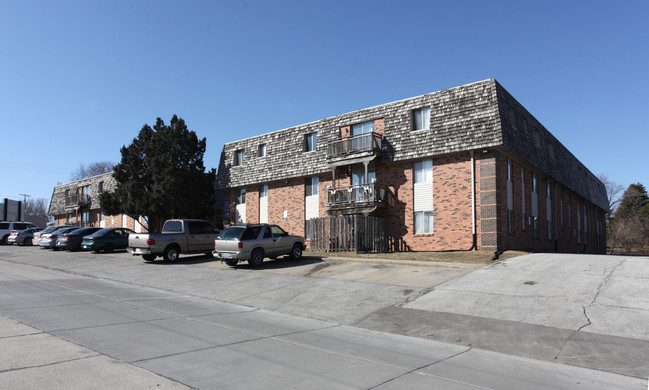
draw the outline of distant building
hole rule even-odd
[[[24,212],[23,205],[21,201],[13,200],[7,199],[9,198],[4,198],[0,205],[0,221],[22,221],[25,219],[23,218]]]
[[[306,234],[312,240],[321,239],[309,227],[318,221],[341,215],[371,216],[385,222],[388,250],[438,251],[479,249],[492,251],[518,250],[605,253],[606,192],[602,183],[539,122],[494,79],[470,84],[364,109],[225,144],[222,149],[216,187],[224,192],[224,224],[266,222],[279,224],[294,233]],[[326,233],[329,241],[354,240],[336,231],[338,225],[330,224]],[[366,233],[359,224],[348,231],[354,236]]]
[[[124,227],[132,229],[137,232],[145,231],[146,221],[141,217],[136,220],[124,214],[108,216],[101,211],[99,196],[104,191],[113,192],[117,184],[112,173],[108,173],[56,186],[53,191],[48,214],[55,218],[55,224],[60,225],[65,224],[70,225],[96,227]]]

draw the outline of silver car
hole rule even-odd
[[[7,240],[8,244],[13,244],[15,243],[19,245],[26,245],[31,246],[33,243],[33,237],[34,233],[43,230],[40,228],[31,228],[18,231],[14,230],[12,232]]]
[[[292,260],[300,259],[305,246],[303,237],[289,234],[277,225],[259,224],[241,226],[234,226],[224,229],[215,240],[215,249],[212,255],[231,266],[237,265],[239,261],[247,261],[252,266],[259,266],[265,257],[273,259],[283,255],[289,255]]]

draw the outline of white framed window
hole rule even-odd
[[[268,223],[268,185],[261,185],[259,188],[259,214],[260,212],[259,221],[261,223]]]
[[[313,132],[315,133],[311,133],[304,135],[304,142],[303,151],[305,152],[314,151],[316,150],[317,140],[317,133]]]
[[[234,154],[234,159],[233,164],[234,166],[238,166],[243,165],[244,159],[244,150],[242,149],[238,150],[236,150]]]
[[[424,160],[414,163],[414,214],[415,234],[433,234],[433,229],[433,160]]]
[[[352,136],[356,136],[357,135],[370,133],[374,132],[374,121],[368,121],[362,123],[356,124],[352,126]]]
[[[416,211],[414,215],[415,229],[415,234],[433,234],[433,211]]]
[[[318,191],[319,179],[318,177],[309,177],[311,178],[306,178],[305,183],[305,195],[307,196],[318,195]]]
[[[414,173],[414,182],[417,183],[428,183],[428,182],[432,183],[433,179],[433,169],[432,171],[433,164],[433,160],[425,160],[423,161],[415,162],[414,167],[415,172]]]
[[[418,130],[425,130],[430,128],[430,107],[425,107],[417,110],[413,110],[413,130],[417,131]]]
[[[319,200],[318,193],[319,179],[316,175],[316,177],[310,177],[305,179],[305,218],[307,221],[311,219],[319,217]]]
[[[246,203],[245,198],[246,200],[246,192],[245,188],[241,188],[243,189],[237,189],[235,193],[236,201],[237,204],[244,204]]]
[[[265,142],[264,144],[260,144],[258,147],[258,157],[262,157],[266,156],[267,148]]]
[[[513,183],[512,179],[513,171],[513,166],[511,158],[507,158],[507,204],[508,226],[508,233],[514,233],[514,221],[513,198]]]

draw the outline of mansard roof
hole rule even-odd
[[[459,152],[494,148],[507,152],[512,152],[528,163],[604,209],[607,205],[606,195],[602,183],[582,164],[493,78],[469,84],[363,109],[225,144],[222,149],[217,178],[217,188],[223,189],[309,176],[330,172],[326,159],[328,144],[339,139],[341,127],[378,119],[384,119],[382,147],[382,160],[388,163],[445,155]],[[423,107],[430,107],[430,126],[428,130],[412,131],[412,111]],[[317,146],[315,151],[303,152],[304,135],[317,132]],[[244,150],[244,164],[233,167],[234,152]],[[266,144],[267,154],[263,157],[256,157],[259,144]]]

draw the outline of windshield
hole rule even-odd
[[[242,233],[245,229],[244,227],[229,227],[225,229],[217,236],[217,240],[232,240],[239,239]]]

